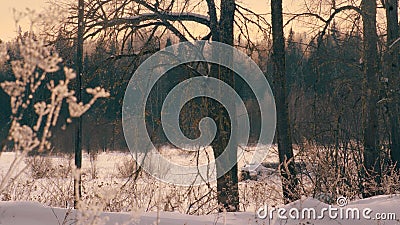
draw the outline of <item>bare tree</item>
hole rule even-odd
[[[103,1],[87,1],[85,8],[85,39],[96,38],[110,38],[119,42],[121,48],[112,59],[131,57],[133,58],[153,53],[157,48],[149,52],[149,44],[157,40],[157,35],[161,36],[167,33],[175,35],[181,41],[196,40],[197,39],[219,41],[229,45],[234,45],[234,27],[236,26],[249,45],[252,45],[249,35],[249,29],[253,26],[265,33],[267,32],[263,25],[268,24],[265,19],[250,10],[236,4],[234,0],[222,1],[218,7],[214,0],[198,1],[185,1],[184,3],[172,0],[157,1],[131,0],[121,2],[112,0]],[[235,211],[239,209],[239,202],[237,164],[228,173],[217,179],[218,203],[229,211]],[[209,112],[217,118],[215,122],[220,125],[219,132],[212,145],[215,157],[220,155],[229,140],[227,135],[231,130],[231,125],[225,125],[229,118],[227,112],[218,106],[215,111]],[[209,75],[220,79],[234,86],[234,75],[232,71],[212,66]],[[133,36],[145,37],[141,49],[136,46],[136,52],[124,52],[128,42],[134,40]],[[207,33],[199,37],[194,35],[188,24],[209,28]],[[75,24],[77,20],[76,16],[72,16],[68,19],[70,24]],[[235,154],[227,160],[237,160]],[[232,131],[230,139],[235,139],[235,135]],[[219,17],[216,10],[220,10]],[[197,8],[196,14],[192,11]],[[208,13],[203,9],[208,8]],[[74,27],[72,33],[76,32]]]
[[[299,198],[298,189],[298,180],[296,176],[296,172],[292,145],[291,132],[289,120],[288,108],[286,76],[285,55],[285,41],[283,29],[282,0],[271,0],[272,24],[273,48],[272,61],[273,59],[273,69],[274,87],[277,110],[277,138],[279,155],[279,159],[281,166],[280,174],[281,174],[283,194],[285,202],[289,202],[297,200]]]
[[[363,96],[363,117],[364,139],[364,157],[365,179],[371,180],[371,178],[375,180],[376,184],[380,185],[380,155],[379,146],[377,105],[378,99],[378,61],[377,44],[378,40],[376,24],[377,5],[375,0],[363,0],[361,4],[361,9],[363,13],[363,42],[364,50],[363,61],[364,65]],[[364,187],[363,194],[365,196],[369,196],[378,194],[376,187],[372,188],[367,185]]]
[[[77,77],[77,98],[80,102],[82,98],[82,85],[83,63],[83,45],[84,25],[83,21],[84,17],[84,0],[79,0],[78,7],[78,22],[77,45],[77,55],[76,59]],[[75,165],[77,169],[81,169],[82,165],[82,119],[83,118],[79,117],[77,122],[75,126],[76,126],[75,133]],[[77,208],[82,195],[82,184],[80,171],[74,178],[74,197],[75,195],[74,203],[74,207]]]
[[[389,81],[388,91],[388,95],[390,99],[389,115],[390,123],[390,130],[391,136],[390,138],[391,158],[394,164],[395,163],[398,170],[400,169],[400,142],[399,105],[399,87],[400,83],[399,68],[399,55],[398,40],[399,36],[398,13],[398,0],[387,0],[383,2],[385,7],[386,12],[387,34],[387,48],[385,64],[388,71]]]
[[[219,104],[214,106],[210,112],[213,116],[217,125],[218,129],[216,137],[212,144],[214,152],[214,157],[217,158],[225,151],[229,152],[228,156],[222,160],[222,165],[217,165],[217,192],[218,204],[223,207],[220,207],[220,210],[224,209],[228,211],[235,211],[239,210],[238,170],[237,165],[237,150],[238,144],[236,138],[236,133],[233,129],[232,123],[235,123],[235,115],[230,117],[227,111],[222,105]],[[208,0],[211,30],[212,34],[212,39],[233,46],[234,42],[234,26],[235,0],[231,0],[221,1],[221,14],[219,22],[217,21],[215,3],[212,1]],[[210,75],[219,79],[233,86],[235,83],[234,73],[230,70],[216,65],[212,65],[211,71]],[[223,172],[226,171],[225,165],[231,165],[234,161],[234,166],[226,173]],[[225,149],[228,145],[229,141],[233,141],[232,149]]]

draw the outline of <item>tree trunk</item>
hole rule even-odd
[[[378,93],[377,44],[378,39],[376,25],[376,9],[377,5],[375,0],[363,0],[361,6],[364,14],[363,21],[364,68],[363,93],[363,108],[364,152],[363,151],[364,159],[364,176],[365,181],[369,181],[374,180],[376,184],[371,186],[370,184],[364,185],[363,196],[367,197],[376,195],[380,192],[376,188],[380,186],[380,154],[378,142],[378,122],[377,109]]]
[[[211,114],[212,114],[217,126],[217,132],[215,140],[211,144],[213,148],[215,158],[219,157],[225,150],[229,153],[222,161],[224,165],[217,164],[217,174],[219,177],[217,180],[217,192],[218,204],[221,206],[220,211],[224,210],[229,211],[239,211],[238,173],[237,162],[237,143],[235,132],[232,128],[232,123],[235,123],[235,111],[231,117],[221,104],[214,104]],[[233,46],[234,38],[234,24],[235,0],[226,0],[221,2],[221,14],[218,26],[214,25],[212,29],[218,29],[212,31],[213,35],[213,40],[218,41]],[[214,64],[211,69],[211,76],[215,77],[234,87],[234,73],[229,69],[215,65]],[[226,171],[225,165],[231,165],[234,161],[234,166],[226,173],[223,172]],[[231,149],[226,149],[230,140],[232,142]]]
[[[78,0],[78,24],[77,47],[77,56],[76,60],[77,72],[77,101],[80,102],[81,100],[82,81],[83,63],[83,44],[84,26],[83,22],[84,12],[84,0]],[[78,116],[75,128],[76,135],[75,138],[75,165],[78,170],[82,169],[81,168],[82,164],[82,118]],[[74,207],[77,208],[80,199],[82,195],[81,187],[82,185],[80,171],[78,175],[74,177],[74,197],[75,195],[74,203]]]
[[[392,99],[389,104],[389,112],[391,140],[390,146],[391,152],[391,157],[392,161],[396,164],[396,169],[400,171],[400,136],[399,113],[400,113],[399,106],[399,88],[400,84],[399,79],[399,52],[398,54],[399,49],[397,44],[392,47],[390,47],[393,42],[397,39],[399,35],[398,14],[398,0],[386,0],[385,5],[386,10],[387,28],[387,51],[386,66],[388,70],[388,75],[389,81],[388,86],[389,90],[388,93],[388,97]]]
[[[298,180],[296,176],[296,172],[292,145],[290,125],[289,121],[286,82],[285,53],[285,42],[283,30],[282,0],[272,0],[271,4],[272,20],[273,50],[272,60],[273,62],[273,74],[275,95],[277,110],[277,137],[280,165],[281,163],[281,176],[283,193],[284,199],[286,203],[299,199],[298,188]]]

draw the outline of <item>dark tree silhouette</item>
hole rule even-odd
[[[232,128],[232,123],[235,123],[235,114],[230,117],[226,109],[220,104],[216,104],[211,112],[218,128],[217,134],[212,144],[215,158],[219,157],[224,151],[224,150],[229,152],[228,157],[222,160],[224,165],[217,165],[217,174],[220,176],[217,180],[217,194],[218,202],[226,211],[239,211],[239,205],[238,175],[237,160],[237,150],[238,144],[236,138],[236,132]],[[221,1],[221,15],[219,25],[215,20],[216,17],[214,13],[210,13],[211,19],[214,18],[214,22],[211,22],[214,30],[212,40],[217,41],[233,46],[234,42],[234,26],[235,0],[227,0],[225,1]],[[235,76],[232,70],[215,65],[213,65],[211,69],[211,75],[234,87],[235,83]],[[220,171],[225,171],[224,167],[231,164],[231,162],[234,162],[234,166],[226,173],[222,175]],[[226,149],[230,140],[233,143],[231,149]],[[215,12],[215,8],[211,10]]]
[[[378,187],[380,183],[380,155],[378,129],[378,114],[377,110],[378,96],[379,89],[378,88],[378,61],[377,44],[378,40],[376,22],[377,5],[375,0],[362,0],[361,9],[363,13],[363,41],[364,55],[363,59],[364,67],[364,80],[363,107],[364,149],[364,157],[365,179],[367,180],[374,179]],[[376,189],[376,187],[365,186],[363,192],[363,196],[368,196],[375,195],[379,193]]]
[[[84,25],[84,0],[78,0],[78,22],[77,45],[76,69],[77,73],[77,91],[76,89],[78,103],[82,98],[82,85],[83,63],[83,51]],[[75,132],[76,132],[75,139],[75,165],[77,169],[81,169],[82,165],[82,119],[80,116],[77,120]],[[74,205],[76,209],[80,199],[82,195],[82,186],[81,175],[79,172],[78,176],[74,176],[74,194],[75,196],[74,201]]]
[[[279,159],[281,166],[280,172],[281,174],[283,194],[286,202],[296,201],[299,197],[298,190],[298,180],[296,176],[296,172],[293,152],[288,109],[287,90],[286,78],[285,55],[285,41],[283,29],[282,0],[272,0],[271,4],[273,47],[272,59],[273,67],[273,83],[275,94],[275,98],[277,110],[277,138],[279,155]]]
[[[396,42],[399,37],[398,10],[398,0],[386,0],[385,3],[387,28],[386,57],[385,61],[388,72],[389,83],[388,86],[389,89],[387,94],[390,99],[389,115],[390,119],[390,132],[391,134],[390,139],[391,159],[396,165],[397,170],[400,170],[400,131],[399,112],[400,114],[399,105],[399,92],[400,79],[399,72],[399,44]]]

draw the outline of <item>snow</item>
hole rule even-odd
[[[368,220],[364,218],[353,220],[348,219],[341,220],[325,217],[321,219],[279,219],[275,210],[272,218],[257,218],[258,205],[267,203],[271,206],[275,204],[273,189],[266,189],[267,186],[258,186],[256,181],[241,182],[239,186],[246,194],[246,201],[257,201],[258,203],[246,205],[246,212],[210,214],[201,216],[187,215],[176,211],[172,212],[157,211],[156,206],[148,210],[143,209],[138,205],[129,206],[135,212],[102,212],[94,206],[89,206],[90,210],[76,211],[77,210],[47,206],[55,204],[42,204],[32,201],[34,196],[44,194],[42,185],[51,184],[48,180],[57,178],[44,178],[36,181],[38,189],[25,198],[18,197],[16,201],[0,202],[0,225],[54,225],[91,224],[96,225],[107,224],[111,225],[118,224],[138,224],[149,225],[153,224],[172,225],[210,225],[214,224],[243,225],[285,224],[289,225],[310,224],[332,225],[331,224],[370,225],[400,225],[400,195],[389,195],[351,201],[342,209],[356,208],[361,209],[370,208],[372,217],[377,213],[395,213],[397,220]],[[118,189],[125,179],[117,178],[118,171],[117,166],[125,159],[131,159],[130,153],[112,152],[102,152],[97,155],[96,162],[98,175],[96,179],[86,178],[86,187],[91,191],[98,190],[92,188],[103,182],[110,184],[108,188]],[[310,198],[304,198],[296,202],[287,205],[275,206],[288,211],[294,207],[300,211],[305,208],[312,208],[319,212],[328,205],[316,199]],[[8,152],[3,152],[0,158],[0,177],[10,165],[16,154]],[[280,187],[279,176],[272,172],[276,170],[260,166],[261,171],[266,169],[271,172],[263,181],[273,187]],[[188,157],[180,151],[166,148],[163,153],[179,162]],[[53,165],[65,165],[70,159],[65,156],[47,156],[52,158]],[[91,170],[90,156],[85,152],[83,159],[83,172],[87,174]],[[276,163],[278,158],[276,152],[274,148],[265,162]],[[77,224],[77,218],[84,218],[88,219],[88,215],[97,218],[97,222],[85,221]],[[248,158],[246,154],[239,163],[239,168],[246,167]],[[29,173],[22,173],[21,181],[30,178]],[[63,179],[59,179],[59,184],[68,186]],[[251,195],[258,196],[257,199],[250,199]],[[151,184],[142,186],[149,189]],[[165,187],[162,191],[166,192],[169,187]],[[335,202],[331,207],[338,207]],[[112,190],[105,188],[106,193]],[[59,204],[56,206],[65,206],[65,204]],[[150,192],[155,190],[144,189]],[[25,166],[23,161],[21,168]],[[257,190],[252,189],[254,185]],[[280,195],[282,193],[274,193]]]
[[[305,224],[319,224],[324,225],[343,224],[356,225],[379,224],[392,225],[400,224],[400,220],[387,220],[385,221],[369,220],[362,218],[358,220],[356,219],[341,220],[328,218],[326,217],[319,220],[279,220],[275,218],[273,220],[257,218],[256,213],[249,212],[223,213],[211,215],[199,216],[186,215],[175,212],[158,212],[137,213],[99,213],[99,219],[108,221],[104,224],[139,224],[148,225],[155,224],[166,225],[177,225],[182,224],[191,225],[200,225],[225,224],[229,225],[282,224],[292,225]],[[79,213],[73,209],[68,214],[68,209],[44,207],[38,203],[28,202],[0,202],[0,225],[25,225],[23,224],[35,225],[75,224],[74,220]],[[356,208],[361,209],[370,208],[373,212],[371,216],[376,212],[383,213],[396,213],[396,218],[400,218],[400,196],[395,195],[391,196],[379,196],[350,202],[344,209],[351,208]],[[312,198],[303,198],[303,199],[281,207],[288,210],[293,207],[300,209],[313,207],[317,211],[325,207],[329,207],[328,205]],[[64,217],[68,216],[64,224]]]
[[[325,213],[326,216],[322,219],[318,219],[290,220],[292,219],[285,220],[274,218],[271,224],[284,224],[288,225],[309,224],[338,225],[336,224],[361,225],[375,224],[386,225],[396,225],[400,224],[400,195],[394,195],[390,196],[388,195],[383,195],[370,198],[362,199],[350,202],[346,206],[342,207],[335,205],[331,206],[339,209],[343,209],[343,212],[346,212],[346,209],[360,209],[360,218],[354,218],[346,219],[345,214],[340,220],[340,214],[338,214],[338,218],[335,219],[328,216],[328,213]],[[303,199],[287,205],[282,208],[289,210],[293,207],[300,209],[309,208],[315,209],[317,213],[321,211],[322,208],[329,208],[329,205],[312,198],[303,198]],[[394,213],[396,219],[378,220],[374,219],[377,213],[384,214]],[[363,217],[363,209],[371,209],[370,219]]]
[[[148,213],[139,214],[119,213],[101,213],[100,220],[107,220],[106,224],[132,224],[149,225],[156,224],[159,217],[159,225],[176,225],[180,224],[195,225],[202,225],[225,224],[230,225],[257,224],[253,214],[249,213],[222,213],[218,215],[194,216],[181,214],[174,212],[159,212],[158,217],[156,212],[150,212]],[[27,224],[32,225],[47,225],[64,224],[64,219],[68,213],[68,209],[56,208],[52,208],[43,206],[38,203],[26,202],[0,202],[0,225],[23,225]],[[78,215],[77,211],[72,210],[66,220],[66,224],[74,224],[74,218]]]

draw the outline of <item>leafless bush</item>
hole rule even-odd
[[[97,161],[98,153],[96,151],[92,151],[90,152],[89,153],[89,157],[91,166],[90,169],[91,178],[94,179],[96,179],[98,176],[97,165]]]
[[[71,174],[72,167],[71,166],[71,160],[67,158],[63,158],[57,159],[47,156],[35,156],[33,157],[28,157],[24,160],[26,165],[28,169],[28,173],[33,179],[54,178],[68,178]]]
[[[71,81],[76,78],[76,74],[71,68],[65,67],[63,69],[64,79],[46,81],[48,75],[60,71],[60,64],[63,60],[55,50],[54,46],[50,45],[44,40],[33,35],[28,35],[23,37],[21,36],[17,39],[18,43],[18,50],[21,56],[21,60],[15,60],[11,62],[14,77],[12,80],[1,82],[0,86],[10,98],[10,106],[12,114],[12,119],[7,139],[12,143],[13,151],[16,152],[15,158],[7,172],[0,181],[0,192],[4,191],[9,184],[9,180],[14,180],[23,173],[19,171],[15,171],[29,153],[36,152],[41,153],[50,149],[51,145],[49,139],[51,136],[51,128],[57,124],[63,103],[67,101],[70,118],[67,121],[74,117],[79,117],[87,111],[94,103],[99,98],[108,97],[110,94],[100,87],[86,89],[87,93],[93,96],[88,103],[78,102],[74,91],[69,90]],[[42,159],[38,161],[32,161],[33,166],[33,175],[39,178],[43,177],[50,172],[51,164]],[[1,64],[10,59],[6,47],[0,45],[0,60]],[[36,121],[28,125],[24,123],[24,119],[29,113],[28,109],[35,113]],[[45,87],[51,97],[43,101],[43,96],[39,96],[38,92]],[[36,165],[42,165],[37,168]]]
[[[131,158],[124,158],[121,163],[120,162],[117,166],[118,174],[116,175],[120,178],[128,178],[132,176],[137,170],[137,165],[135,161]]]
[[[38,179],[47,178],[52,176],[56,173],[55,172],[51,158],[47,157],[38,156],[34,157],[29,157],[25,159],[25,162],[28,166],[28,171],[33,179]]]
[[[258,208],[267,204],[272,206],[277,205],[283,203],[282,192],[281,188],[279,188],[281,185],[280,176],[274,175],[267,179],[260,181],[253,181],[251,180],[246,182],[242,182],[239,186],[240,194],[240,206],[241,210],[246,211],[253,211],[258,209]]]
[[[33,192],[37,190],[35,180],[31,179],[18,179],[11,182],[10,181],[8,188],[6,189],[1,193],[0,192],[0,197],[1,201],[28,201],[28,197],[29,198],[34,195]]]
[[[361,192],[360,187],[362,174],[361,173],[362,169],[359,150],[360,146],[351,144],[347,145],[333,146],[316,146],[308,143],[300,147],[298,158],[305,166],[305,167],[301,174],[300,181],[302,185],[302,191],[304,196],[311,196],[329,204],[336,200],[337,197],[341,196],[345,196],[349,198],[357,198]]]
[[[59,178],[63,178],[65,179],[70,177],[72,173],[72,158],[71,160],[72,155],[68,155],[68,157],[64,157],[59,161],[57,163],[53,163],[56,173],[55,175]]]
[[[400,172],[397,170],[396,169],[395,164],[384,169],[383,172],[382,181],[381,186],[383,194],[399,194],[400,192]]]

